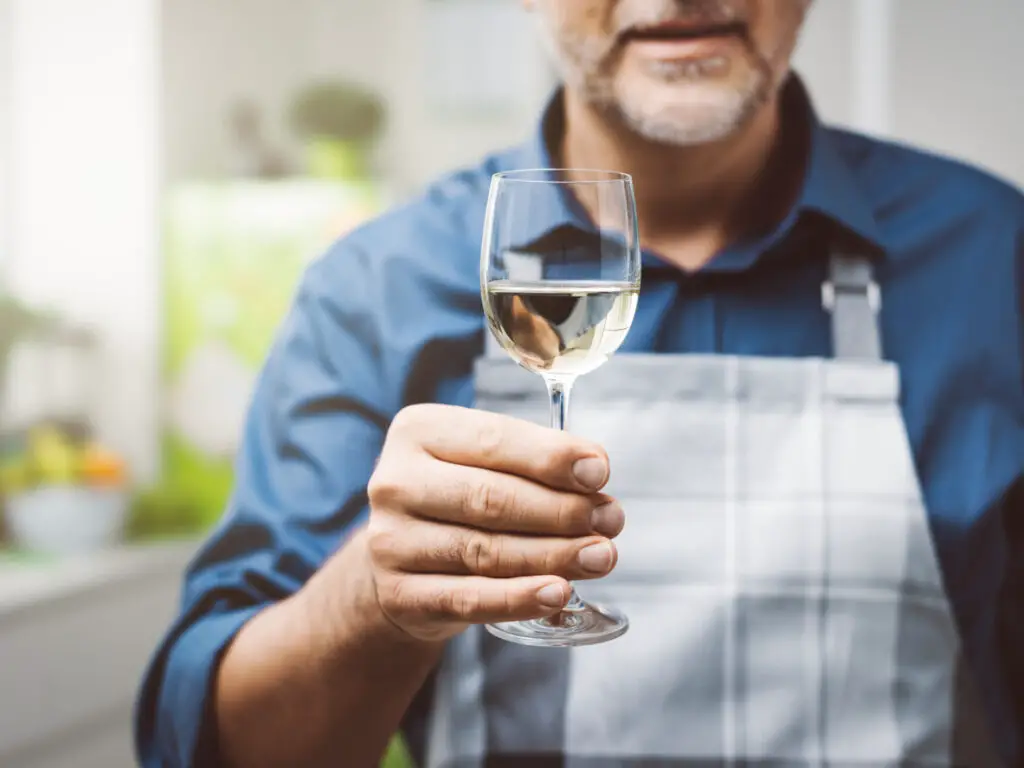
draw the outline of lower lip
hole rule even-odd
[[[721,55],[729,48],[739,43],[736,35],[718,35],[695,38],[683,38],[671,40],[634,38],[628,41],[627,46],[646,58],[665,60],[701,60]]]

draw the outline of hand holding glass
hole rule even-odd
[[[640,288],[640,250],[634,194],[630,176],[613,172],[567,169],[545,169],[498,173],[492,181],[484,231],[481,261],[481,287],[484,308],[491,332],[512,358],[544,379],[550,396],[552,428],[566,430],[570,391],[577,377],[600,367],[622,344],[633,320]],[[618,637],[628,629],[628,619],[614,608],[587,604],[575,591],[562,613],[546,619],[490,625],[487,630],[504,639],[535,646],[569,646],[595,644]],[[573,227],[555,219],[556,210],[574,211],[578,221]]]

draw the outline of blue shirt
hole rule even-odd
[[[830,325],[819,294],[827,264],[823,232],[854,237],[874,256],[882,297],[881,325],[885,356],[899,364],[903,382],[902,407],[949,594],[1004,753],[1015,760],[1024,735],[1024,503],[1020,480],[1024,457],[1024,198],[1018,190],[965,164],[822,126],[796,78],[786,90],[783,124],[796,129],[805,174],[796,205],[778,228],[726,249],[696,273],[684,274],[647,253],[638,315],[623,350],[789,356],[830,356]],[[246,423],[233,496],[222,522],[186,573],[181,611],[157,652],[141,687],[136,724],[138,750],[144,766],[208,766],[217,761],[209,708],[212,673],[228,641],[253,614],[299,589],[367,512],[366,486],[392,416],[405,405],[429,401],[468,405],[472,402],[471,364],[484,348],[478,261],[488,184],[494,171],[553,166],[549,149],[560,135],[561,103],[556,97],[532,140],[437,181],[422,196],[347,235],[308,269],[259,379]],[[406,718],[413,753],[422,750],[423,709],[429,698],[423,695]],[[553,201],[551,222],[538,222],[539,230],[574,226],[575,212]]]

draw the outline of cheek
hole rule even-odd
[[[775,69],[784,68],[793,49],[809,3],[807,0],[764,0],[758,8],[751,34],[754,47],[759,57],[771,64]]]
[[[542,9],[547,17],[555,19],[560,26],[573,27],[578,27],[597,23],[602,16],[601,7],[602,3],[591,0],[543,0]]]
[[[605,0],[546,0],[543,5],[543,10],[546,16],[559,28],[579,34],[592,34],[599,31],[607,25],[611,15],[608,9],[610,3]]]

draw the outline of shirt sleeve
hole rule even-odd
[[[1008,537],[1008,560],[1010,571],[1003,594],[1001,622],[1003,647],[1009,662],[1010,689],[1014,697],[1020,767],[1024,768],[1024,198],[1019,198],[1016,265],[1017,274],[1018,324],[1021,354],[1020,359],[1021,385],[1018,414],[1018,430],[1019,438],[1018,461],[1020,468],[1017,477],[1006,497],[1004,505],[1004,516]]]
[[[210,727],[211,685],[221,655],[240,628],[265,606],[288,596],[301,587],[367,512],[366,486],[396,407],[401,383],[392,371],[390,387],[384,384],[378,332],[381,288],[372,277],[363,255],[340,245],[306,272],[291,308],[258,379],[247,417],[236,467],[235,488],[223,520],[186,571],[180,613],[152,659],[141,686],[135,712],[136,749],[141,765],[154,768],[201,768],[218,764],[215,735]]]

